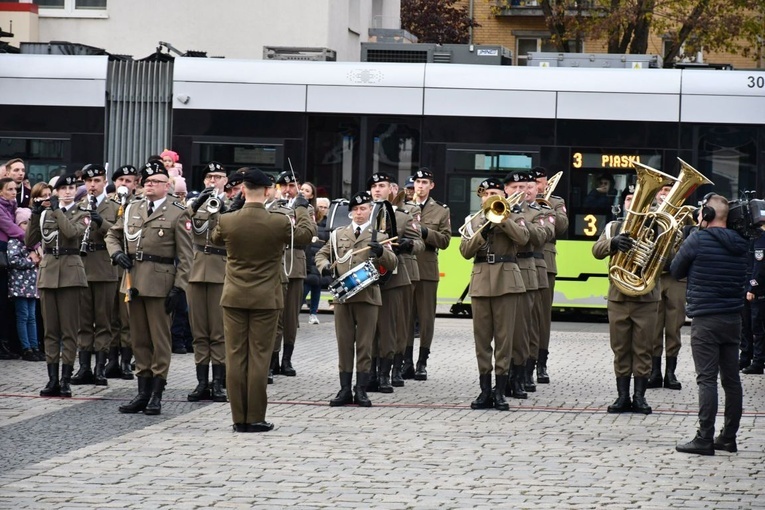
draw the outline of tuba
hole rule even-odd
[[[681,228],[695,207],[681,205],[699,185],[714,184],[690,165],[679,158],[681,168],[678,179],[636,161],[637,181],[632,204],[625,217],[620,234],[627,234],[634,242],[632,249],[625,253],[619,252],[612,256],[608,273],[612,282],[620,292],[630,296],[637,296],[649,293],[654,287],[672,249],[676,244]],[[664,201],[655,211],[650,211],[653,200],[658,190],[668,182],[673,182],[672,187]]]

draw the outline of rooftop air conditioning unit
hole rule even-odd
[[[264,46],[263,51],[263,60],[286,60],[309,61],[336,61],[336,51],[326,48],[294,47],[278,47]]]

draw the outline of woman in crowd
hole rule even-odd
[[[25,232],[15,223],[17,184],[12,178],[0,178],[0,359],[19,359],[11,343],[11,339],[15,336],[12,327],[15,322],[11,310],[9,298],[8,281],[9,276],[8,269],[8,243],[10,239],[17,239],[23,243]]]
[[[322,277],[316,266],[314,257],[328,239],[327,226],[326,227],[327,217],[326,217],[329,207],[329,199],[325,198],[313,198],[315,210],[315,218],[317,225],[317,236],[312,239],[312,243],[306,248],[306,262],[307,274],[304,284],[304,302],[310,292],[309,313],[309,324],[319,324],[317,313],[321,295],[321,288],[327,284],[322,281]],[[303,183],[304,189],[308,184],[313,189],[313,185],[309,183]],[[307,199],[305,191],[303,192]]]
[[[28,249],[20,239],[11,238],[8,242],[9,276],[9,296],[14,302],[16,317],[17,334],[22,348],[22,359],[29,361],[44,361],[44,355],[38,350],[38,336],[36,314],[36,299],[40,299],[37,290],[37,267],[41,260],[41,253],[36,249]],[[31,210],[27,208],[18,208],[15,215],[16,223],[20,228],[26,231],[31,215]]]

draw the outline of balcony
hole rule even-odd
[[[545,16],[541,4],[541,0],[497,0],[495,4],[494,12],[497,17],[539,16]],[[592,11],[601,9],[595,0],[568,0],[563,2],[566,6],[566,15],[572,16],[577,14],[584,15],[590,15]],[[560,3],[554,0],[551,0],[551,4],[555,5]]]

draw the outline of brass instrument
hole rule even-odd
[[[679,231],[695,207],[682,205],[698,186],[714,183],[678,157],[681,167],[678,179],[636,161],[637,183],[631,207],[627,211],[620,233],[628,235],[634,242],[633,248],[626,253],[618,252],[611,258],[609,273],[612,282],[619,291],[630,296],[637,296],[649,293],[654,287],[672,248],[676,246]],[[673,182],[672,187],[662,204],[654,211],[649,211],[657,191],[668,182]]]
[[[206,204],[206,208],[209,214],[214,214],[219,212],[221,207],[221,201],[216,197],[212,197],[207,200]]]
[[[457,230],[463,238],[470,240],[480,233],[489,223],[498,224],[506,220],[510,215],[512,209],[523,202],[525,197],[525,192],[519,191],[506,198],[496,195],[489,197],[480,210],[468,218],[463,226]],[[479,214],[483,214],[487,221],[483,225],[470,235],[465,234],[468,226]]]
[[[538,204],[553,208],[549,200],[563,175],[563,171],[559,171],[551,177],[547,181],[544,192],[540,195],[537,196],[536,201]]]

